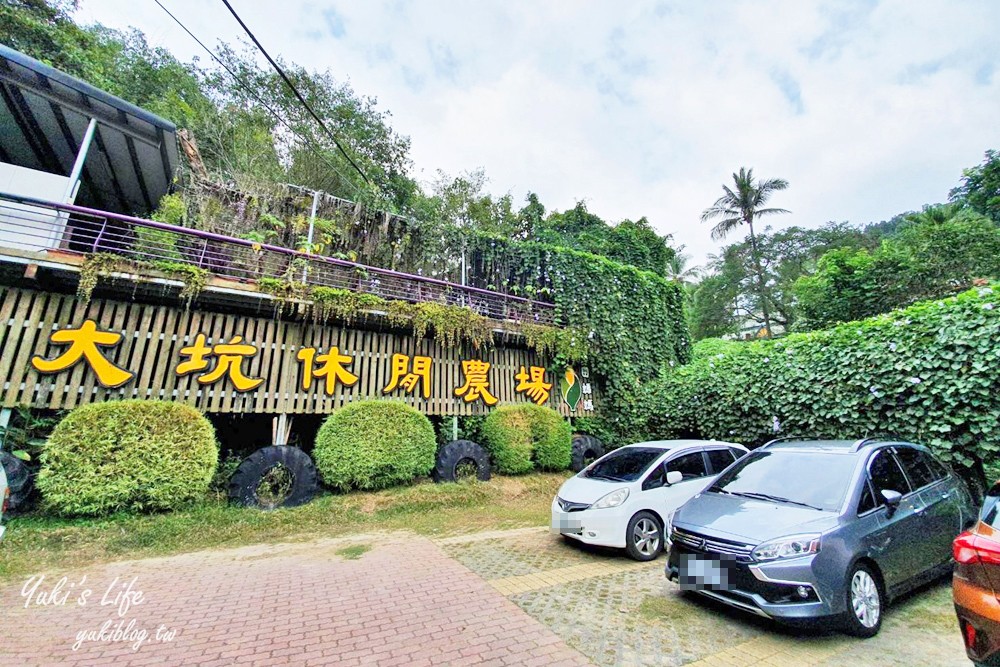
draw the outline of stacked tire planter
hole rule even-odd
[[[580,434],[582,435],[575,435],[572,442],[572,447],[571,470],[574,472],[579,472],[596,459],[604,455],[605,451],[603,444],[599,439],[593,436]]]
[[[37,471],[26,463],[9,452],[3,451],[0,455],[0,464],[4,470],[10,492],[8,511],[13,514],[27,510],[30,506],[34,497],[34,479]]]
[[[299,506],[312,500],[318,489],[318,479],[316,469],[311,457],[297,447],[287,445],[262,447],[242,461],[230,479],[228,493],[229,500],[236,504],[264,509]],[[262,487],[271,484],[274,478],[281,479],[283,488],[273,493],[261,494]]]
[[[491,471],[489,455],[482,446],[470,440],[456,440],[447,443],[438,449],[435,466],[432,472],[433,479],[436,483],[459,481],[459,468],[465,465],[476,467],[476,478],[480,481],[488,481],[491,476]]]
[[[235,504],[268,510],[302,505],[312,501],[319,489],[318,475],[312,458],[298,447],[285,445],[262,447],[243,460],[230,479],[228,487],[228,499]],[[474,470],[476,479],[483,482],[491,480],[491,463],[489,454],[481,445],[471,440],[461,439],[448,442],[439,448],[431,475],[434,483],[455,482],[462,478],[461,470]],[[603,443],[594,436],[579,434],[573,437],[571,471],[578,472],[605,453]],[[279,496],[261,495],[262,485],[266,485],[277,470],[281,472],[287,487]]]

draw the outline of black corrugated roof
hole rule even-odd
[[[147,215],[169,190],[178,162],[176,128],[173,123],[17,51],[0,44],[0,160],[20,166],[63,175],[69,174],[90,118],[97,118],[98,126],[83,172],[77,203],[124,214]]]

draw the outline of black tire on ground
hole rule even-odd
[[[871,638],[879,632],[886,607],[887,601],[880,577],[871,567],[863,563],[854,564],[847,578],[845,592],[847,609],[844,615],[843,630],[848,634],[862,638]],[[868,604],[860,603],[856,612],[855,601],[856,596],[859,600],[869,600]],[[862,622],[862,615],[866,620]]]
[[[475,466],[477,480],[482,481],[488,481],[491,476],[490,462],[487,452],[478,444],[469,440],[454,440],[440,447],[437,453],[435,466],[432,472],[432,477],[436,483],[445,482],[453,482],[457,480],[456,472],[461,464],[470,464]]]
[[[10,492],[8,511],[12,514],[22,511],[26,511],[30,506],[34,497],[35,483],[35,470],[22,460],[5,451],[0,453],[0,463],[4,470]]]
[[[580,472],[591,462],[604,455],[605,451],[602,443],[598,438],[588,435],[577,435],[573,437],[572,446],[571,470],[575,472]]]
[[[302,505],[310,501],[316,494],[318,487],[317,473],[312,459],[298,447],[286,446],[269,446],[259,449],[242,461],[230,479],[228,487],[228,496],[231,502],[245,506],[272,509]],[[282,488],[264,498],[260,497],[259,491],[263,483],[276,475],[283,481]]]
[[[626,534],[626,551],[631,558],[638,561],[651,561],[658,557],[663,548],[663,526],[659,519],[653,513],[646,511],[640,511],[633,516],[628,524]]]

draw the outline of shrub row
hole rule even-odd
[[[817,332],[793,335],[774,341],[698,344],[692,363],[667,371],[662,379],[647,386],[640,398],[651,433],[659,437],[707,437],[759,444],[779,434],[822,438],[897,437],[928,444],[945,460],[964,465],[990,460],[1000,447],[1000,291],[996,286],[979,288],[945,300],[921,303],[903,310]]]
[[[206,495],[217,467],[219,450],[211,423],[195,409],[175,402],[127,400],[85,405],[73,411],[55,428],[42,454],[37,484],[43,496],[46,509],[60,515],[103,515],[118,511],[158,511],[176,508]],[[437,446],[434,428],[425,415],[401,402],[376,400],[353,403],[332,413],[319,430],[313,452],[316,467],[325,484],[337,490],[386,488],[427,474],[434,466]],[[536,467],[546,470],[564,470],[570,465],[571,433],[569,425],[555,410],[529,405],[504,407],[493,412],[484,422],[483,433],[489,433],[488,447],[500,472],[525,472]]]

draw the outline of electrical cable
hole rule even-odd
[[[173,13],[158,0],[153,1],[204,50],[232,77],[234,81],[256,99],[258,103],[293,134],[307,144],[310,149],[322,160],[345,182],[351,185],[357,192],[361,192],[361,188],[348,178],[332,163],[323,154],[308,138],[303,136],[260,96],[254,88],[248,84],[238,75],[220,58],[182,23]]]
[[[227,0],[221,0],[246,33],[298,99],[304,107],[320,126],[330,137],[347,160],[361,176],[365,182],[371,184],[370,180],[347,152],[333,133],[311,107],[286,74],[276,61],[271,57],[257,38],[240,17]]]

